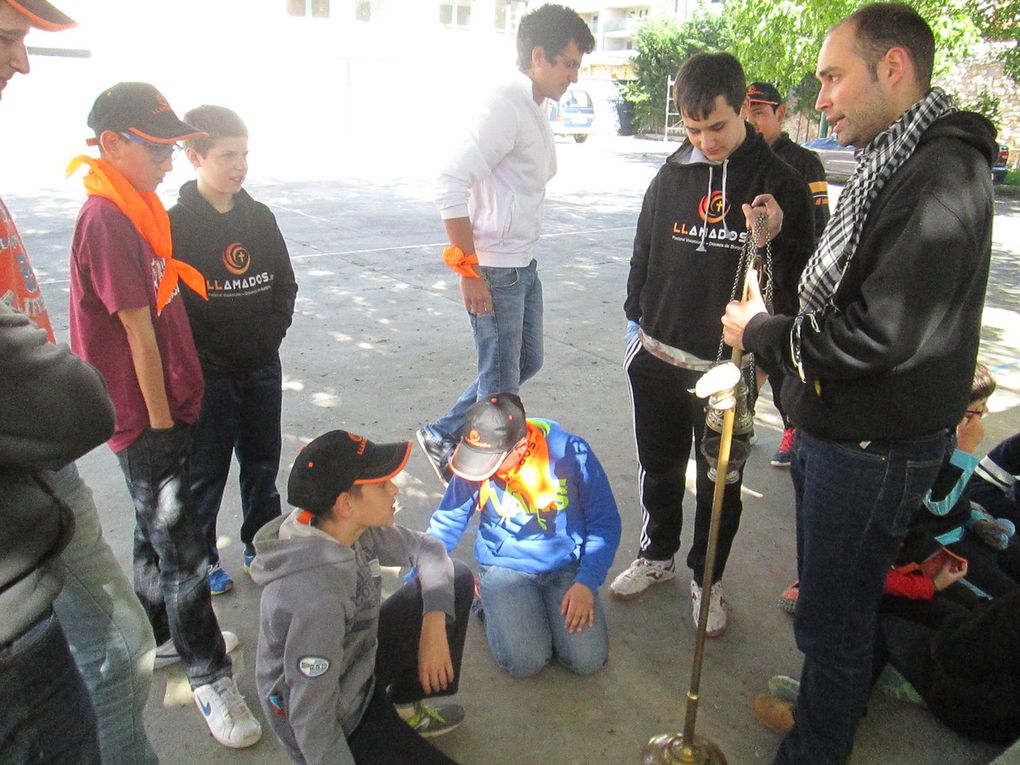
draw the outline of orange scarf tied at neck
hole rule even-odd
[[[497,476],[505,482],[507,491],[523,501],[525,512],[538,515],[554,506],[559,495],[559,482],[554,479],[551,470],[548,445],[544,432],[531,422],[526,422],[528,440],[528,444],[525,454],[517,465],[506,474],[498,473]],[[503,515],[503,509],[498,500],[497,494],[487,479],[482,482],[479,495],[479,512],[491,498],[498,512]]]
[[[180,280],[202,297],[208,300],[204,277],[194,266],[172,258],[172,244],[169,217],[158,196],[153,192],[140,192],[109,162],[84,155],[80,155],[70,161],[65,174],[69,177],[84,164],[91,168],[83,181],[88,196],[100,196],[114,203],[158,256],[166,260],[166,268],[157,290],[156,301],[157,315],[168,305]]]

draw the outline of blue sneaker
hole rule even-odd
[[[253,551],[245,550],[243,554],[243,570],[246,574],[250,574],[251,565],[255,558],[255,552]]]
[[[209,567],[208,576],[210,591],[211,595],[219,595],[227,593],[233,589],[233,582],[228,572],[222,568],[220,564],[216,563]]]

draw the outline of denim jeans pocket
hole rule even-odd
[[[515,267],[509,268],[482,266],[481,271],[490,289],[507,289],[515,287],[520,280],[519,269]]]

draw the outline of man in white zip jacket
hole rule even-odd
[[[492,91],[455,152],[447,160],[440,175],[437,201],[450,244],[444,253],[445,262],[460,276],[460,287],[471,323],[477,355],[478,375],[446,414],[418,430],[417,440],[444,485],[449,479],[448,457],[459,440],[466,410],[482,397],[497,392],[517,393],[521,383],[535,375],[542,365],[542,290],[533,251],[540,234],[545,187],[556,171],[554,139],[543,106],[546,99],[559,100],[576,77],[584,54],[592,51],[595,41],[587,25],[572,9],[548,3],[523,17],[517,35],[518,74]]]

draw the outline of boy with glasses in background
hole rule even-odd
[[[261,726],[248,709],[233,680],[225,639],[236,645],[236,636],[221,633],[212,608],[207,578],[207,562],[189,483],[189,427],[197,420],[204,383],[180,292],[179,279],[204,295],[202,276],[193,268],[172,258],[169,219],[155,191],[171,167],[175,143],[202,132],[179,120],[163,96],[147,83],[119,83],[99,94],[86,121],[95,134],[87,143],[100,147],[100,159],[82,156],[71,161],[69,173],[84,164],[90,166],[84,182],[88,197],[76,221],[70,253],[70,328],[72,349],[102,373],[115,408],[116,428],[108,444],[118,458],[135,505],[134,586],[159,643],[171,639],[175,649],[157,648],[157,658],[166,650],[183,661],[197,704],[215,740],[234,749],[251,746],[261,738]]]

